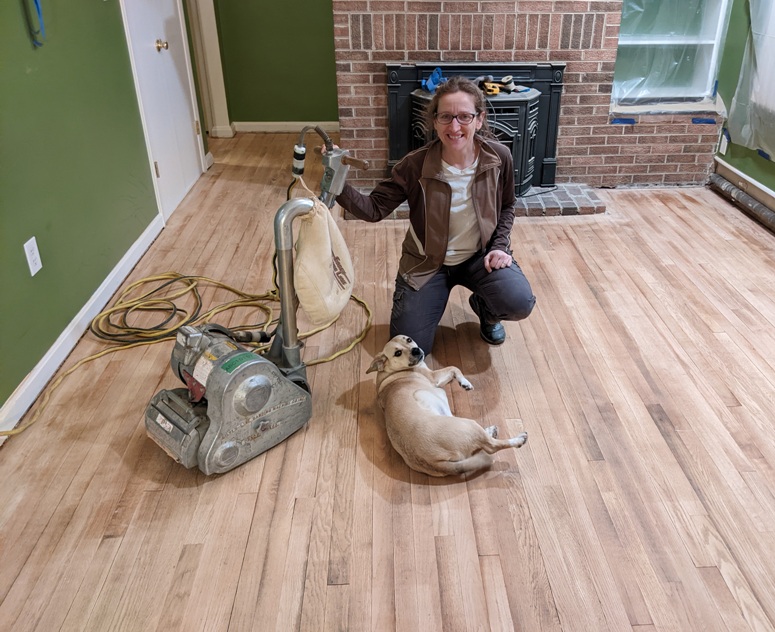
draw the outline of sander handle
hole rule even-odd
[[[369,164],[367,161],[358,159],[350,156],[348,151],[334,145],[329,149],[327,145],[325,151],[317,145],[313,150],[322,156],[324,171],[320,186],[321,190],[320,198],[330,210],[336,202],[336,196],[342,193],[348,172],[351,166],[358,168],[368,168]]]
[[[344,152],[340,159],[341,163],[358,169],[367,170],[370,168],[370,164],[368,160],[364,160],[356,158],[347,154],[347,150],[341,150],[335,145],[334,149]],[[322,147],[316,145],[313,150],[318,155],[324,155]]]
[[[369,161],[360,159],[350,156],[344,156],[342,159],[342,163],[353,167],[357,169],[368,170],[370,166]]]

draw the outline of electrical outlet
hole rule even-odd
[[[42,267],[42,263],[35,236],[24,243],[24,249],[31,275],[34,276]]]

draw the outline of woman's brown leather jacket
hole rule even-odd
[[[336,201],[356,217],[366,221],[377,222],[387,217],[403,202],[408,201],[410,226],[403,243],[399,272],[405,282],[417,290],[442,266],[447,251],[451,190],[443,175],[441,157],[442,143],[435,139],[427,145],[408,154],[393,167],[390,178],[378,184],[369,195],[364,195],[347,183]],[[496,140],[490,140],[475,136],[474,140],[479,146],[479,159],[472,187],[473,206],[478,217],[483,253],[495,249],[510,253],[510,235],[514,218],[515,192],[513,163],[510,150]]]

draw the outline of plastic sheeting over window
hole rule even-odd
[[[611,105],[640,105],[705,101],[715,98],[715,88],[722,44],[728,20],[730,0],[624,0]]]
[[[775,10],[771,0],[750,0],[751,30],[748,40],[737,87],[730,109],[728,128],[732,142],[754,150],[764,151],[771,160],[775,155],[775,72],[772,67],[775,62]]]

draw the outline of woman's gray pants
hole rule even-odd
[[[455,266],[444,266],[425,284],[418,290],[413,290],[398,274],[394,293],[389,335],[406,335],[412,338],[427,354],[431,352],[436,331],[445,310],[451,290],[458,285],[464,286],[477,296],[485,307],[485,322],[492,324],[502,320],[519,321],[530,315],[536,300],[529,283],[518,264],[513,261],[510,267],[494,270],[488,273],[484,265],[484,255],[478,254],[462,263]]]

